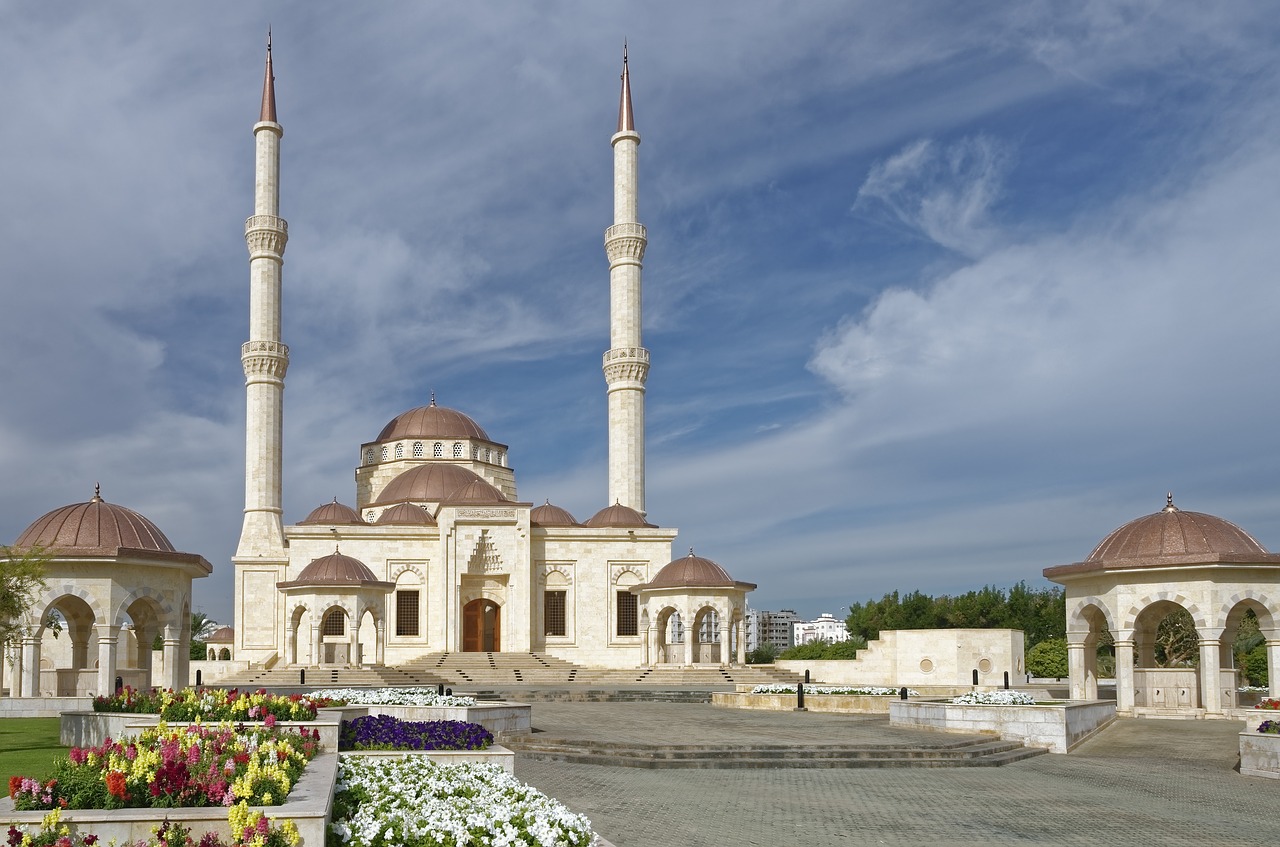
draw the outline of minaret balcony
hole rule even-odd
[[[647,243],[646,230],[643,225],[633,222],[625,222],[612,225],[605,230],[605,245],[607,257],[611,263],[621,260],[631,260],[639,263],[643,258]]]
[[[277,257],[283,254],[288,238],[287,222],[283,218],[272,215],[253,215],[246,219],[245,238],[252,259],[260,256]]]
[[[607,384],[611,385],[622,383],[641,385],[646,381],[650,366],[648,349],[640,347],[627,347],[625,348],[613,348],[605,353],[603,359],[603,368]]]

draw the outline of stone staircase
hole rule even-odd
[[[644,745],[635,743],[541,739],[534,735],[504,738],[503,744],[516,751],[518,757],[537,760],[655,769],[842,768],[894,768],[995,767],[1047,753],[1044,749],[1028,748],[1017,742],[997,740],[942,742],[928,746],[743,744],[739,745]]]
[[[519,690],[523,699],[660,700],[687,702],[708,702],[710,690],[732,690],[735,685],[794,684],[800,675],[768,666],[685,666],[665,665],[652,668],[607,669],[589,668],[542,653],[473,653],[453,652],[429,654],[397,666],[356,668],[340,667],[281,667],[243,671],[218,680],[218,686],[248,688],[300,687],[304,671],[306,687],[449,687],[459,692],[478,693]],[[526,689],[544,689],[553,696],[525,697]],[[648,694],[628,693],[633,688]]]

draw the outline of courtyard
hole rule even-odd
[[[1235,770],[1240,722],[1120,719],[1069,755],[1044,755],[1000,767],[916,768],[817,768],[661,770],[516,758],[516,776],[591,818],[598,833],[619,847],[708,847],[715,845],[884,844],[1227,845],[1260,844],[1280,837],[1280,782],[1240,776]],[[795,713],[738,713],[696,704],[538,702],[532,715],[535,732],[558,737],[647,739],[669,744],[742,740],[744,733],[820,745],[852,740],[880,741],[889,729],[886,718]]]

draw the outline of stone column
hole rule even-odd
[[[100,624],[95,624],[94,628],[97,639],[98,651],[97,694],[109,696],[115,693],[115,680],[117,665],[118,640],[120,627]]]
[[[37,697],[41,696],[40,687],[40,639],[30,635],[22,637],[18,672],[21,697]]]
[[[736,659],[738,665],[746,665],[746,652],[745,643],[746,639],[745,626],[745,619],[739,618],[735,625],[737,629],[737,644]]]
[[[1280,639],[1268,638],[1266,642],[1269,694],[1270,698],[1280,698]]]
[[[182,663],[179,658],[179,650],[181,646],[181,635],[176,626],[166,625],[163,632],[162,648],[165,673],[166,678],[162,684],[177,691],[186,687],[188,680],[184,677],[179,678],[182,668]]]
[[[1219,641],[1215,638],[1203,638],[1199,641],[1200,653],[1200,662],[1199,675],[1201,704],[1207,714],[1222,714],[1221,698],[1221,687],[1219,657]]]
[[[1134,652],[1135,646],[1133,640],[1116,640],[1115,647],[1117,714],[1133,715],[1135,697],[1134,690]]]
[[[1087,699],[1085,687],[1085,645],[1083,641],[1069,641],[1067,645],[1068,649],[1069,677],[1069,693],[1070,699],[1077,700]]]
[[[732,664],[731,644],[730,631],[731,624],[727,623],[723,623],[720,629],[720,651],[719,664],[728,666]]]
[[[349,643],[348,664],[353,667],[361,667],[363,664],[363,659],[359,634],[360,619],[353,615],[348,624],[349,627],[348,636]]]
[[[321,629],[319,623],[313,623],[311,627],[311,636],[309,646],[309,655],[308,664],[314,666],[320,666],[322,657]]]
[[[376,623],[376,636],[377,640],[375,657],[375,661],[378,666],[385,666],[386,618],[380,618]]]

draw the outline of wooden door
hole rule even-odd
[[[463,610],[463,652],[500,652],[501,642],[500,607],[492,601],[482,598],[467,603]]]

